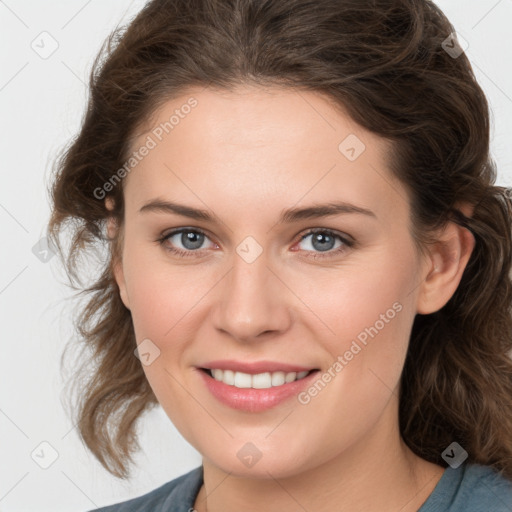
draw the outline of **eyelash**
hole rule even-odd
[[[323,228],[316,228],[310,230],[300,237],[296,243],[300,242],[310,235],[320,233],[335,237],[342,241],[343,246],[325,252],[325,254],[319,252],[315,252],[306,256],[315,259],[322,259],[331,257],[338,255],[355,246],[355,241],[348,239],[334,231]],[[181,228],[172,231],[167,234],[162,236],[156,240],[164,249],[180,257],[192,257],[196,254],[201,252],[201,250],[183,250],[165,245],[165,242],[174,235],[186,232],[186,233],[191,232],[204,235],[208,238],[208,235],[200,229],[190,228]],[[308,254],[314,251],[306,251]]]

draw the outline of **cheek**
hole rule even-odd
[[[411,326],[415,315],[410,283],[414,270],[411,266],[396,267],[391,259],[387,262],[382,259],[380,269],[368,268],[365,273],[353,274],[341,283],[324,288],[325,294],[318,294],[313,308],[329,329],[323,328],[316,340],[332,358],[329,366],[323,374],[325,385],[315,383],[301,396],[302,422],[294,426],[298,438],[306,437],[310,428],[307,418],[320,417],[326,410],[330,410],[330,421],[318,427],[321,432],[317,438],[317,451],[326,457],[346,443],[348,445],[370,429],[378,421],[393,395],[393,391],[399,382],[406,355]]]
[[[167,261],[163,249],[145,248],[139,246],[135,243],[127,244],[124,265],[127,287],[134,326],[138,343],[143,338],[153,338],[162,342],[171,337],[175,331],[179,331],[187,323],[188,317],[205,292],[205,288],[208,284],[208,275],[203,271],[195,269],[191,272],[191,267],[186,265],[180,266]]]
[[[414,254],[412,250],[400,252],[400,258],[390,250],[374,256],[373,263],[365,266],[364,271],[356,270],[340,273],[340,278],[336,281],[325,280],[319,283],[321,292],[310,294],[308,304],[322,321],[321,334],[318,339],[333,359],[332,364],[341,357],[343,379],[336,379],[338,384],[352,389],[351,393],[361,393],[361,398],[365,397],[369,398],[383,386],[393,389],[398,382],[406,356],[411,327],[415,316],[415,296],[414,292],[416,275]]]
[[[365,263],[351,265],[341,269],[326,273],[315,280],[314,287],[297,288],[298,292],[325,327],[326,339],[331,339],[343,349],[352,340],[358,338],[362,343],[373,336],[392,332],[404,332],[411,321],[411,308],[414,304],[415,296],[414,292],[416,275],[416,266],[411,254],[401,254],[400,260],[391,250],[375,252]],[[391,344],[399,340],[389,339]]]
[[[187,383],[182,370],[187,364],[186,356],[191,337],[199,322],[197,316],[201,309],[201,298],[205,295],[208,282],[204,272],[191,271],[191,267],[171,265],[161,256],[155,257],[154,253],[135,246],[127,250],[124,263],[126,282],[136,339],[138,344],[149,338],[155,347],[151,348],[154,359],[151,363],[143,366],[147,379],[157,398],[171,420],[181,432],[188,432],[187,425],[193,415],[197,413],[197,408],[183,387]]]

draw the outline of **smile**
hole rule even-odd
[[[277,387],[302,379],[308,375],[311,371],[291,372],[278,371],[261,373],[250,375],[252,374],[232,370],[213,369],[207,370],[215,380],[234,387],[239,388],[268,389],[266,388]]]
[[[306,367],[275,362],[267,362],[251,363],[240,361],[216,361],[196,368],[201,379],[212,397],[229,408],[254,413],[271,409],[293,398],[311,383],[319,372],[318,368],[310,369]]]

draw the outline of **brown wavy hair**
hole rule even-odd
[[[447,304],[435,313],[415,317],[400,386],[399,425],[404,442],[420,457],[445,467],[442,451],[455,440],[469,453],[468,461],[491,466],[512,480],[512,341],[511,232],[512,202],[509,188],[496,186],[496,165],[489,153],[490,124],[488,103],[464,52],[458,56],[445,51],[447,38],[456,31],[439,8],[430,0],[153,0],[126,26],[115,28],[96,58],[91,73],[88,106],[79,133],[57,159],[50,189],[52,212],[47,234],[63,261],[72,287],[89,298],[74,318],[80,344],[68,343],[61,364],[70,345],[83,348],[73,364],[69,390],[79,388],[70,402],[81,438],[106,469],[119,478],[129,477],[133,453],[139,449],[136,428],[142,413],[158,403],[134,351],[136,344],[130,311],[122,304],[111,263],[120,256],[120,240],[106,237],[106,221],[110,216],[123,226],[123,186],[114,186],[107,196],[114,200],[115,208],[109,213],[98,191],[125,162],[132,137],[158,106],[196,85],[230,90],[241,84],[286,87],[319,92],[343,107],[357,124],[393,143],[389,166],[409,191],[414,240],[426,251],[435,230],[451,220],[471,231],[476,243],[458,288]],[[80,277],[92,249],[107,250],[96,261],[98,272],[87,286]],[[466,203],[474,207],[471,217],[464,216],[456,206]],[[59,237],[69,227],[69,246],[64,250]]]

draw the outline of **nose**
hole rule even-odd
[[[219,294],[213,315],[215,327],[241,342],[255,341],[285,332],[290,326],[292,322],[292,314],[291,293],[275,271],[271,268],[264,252],[256,260],[249,263],[237,254],[234,255],[232,268],[225,277],[220,285]]]

